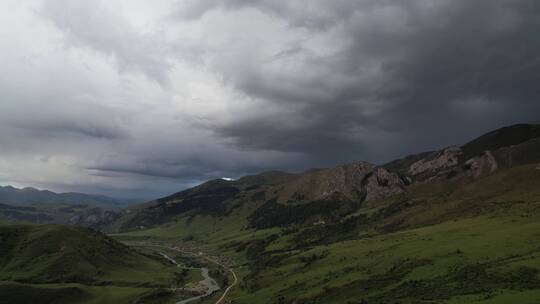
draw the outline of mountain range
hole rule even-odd
[[[325,169],[311,169],[299,174],[273,171],[243,177],[236,180],[215,179],[197,186],[138,206],[132,209],[120,219],[118,229],[128,231],[137,228],[153,227],[183,216],[205,215],[224,216],[246,204],[257,209],[251,218],[250,227],[261,225],[265,227],[293,224],[304,224],[320,221],[330,221],[340,219],[363,205],[408,191],[409,186],[431,182],[443,181],[477,180],[496,171],[523,165],[540,163],[540,125],[532,124],[520,124],[496,130],[481,136],[461,146],[452,146],[440,150],[412,155],[379,166],[364,162],[347,164]],[[271,224],[274,218],[278,222]],[[291,215],[287,221],[287,214]]]
[[[10,186],[0,186],[0,203],[5,204],[20,206],[35,204],[88,204],[102,207],[113,208],[125,207],[129,204],[135,202],[135,200],[114,198],[102,195],[96,195],[72,192],[62,193],[57,193],[47,190],[40,190],[30,187],[23,188],[21,189]]]
[[[0,221],[9,223],[16,222],[60,224],[76,225],[88,227],[96,229],[100,229],[105,225],[116,220],[120,215],[119,210],[137,201],[134,200],[118,199],[100,195],[95,195],[71,192],[69,193],[57,193],[46,190],[40,190],[29,187],[21,189],[10,186],[0,187]]]
[[[323,169],[311,169],[299,174],[272,171],[244,177],[233,181],[219,179],[131,208],[118,219],[112,229],[119,232],[123,240],[191,244],[231,259],[236,269],[241,269],[240,285],[230,297],[237,303],[532,303],[540,299],[540,234],[540,133],[540,125],[520,124],[489,132],[463,145],[412,155],[381,165],[360,162]]]
[[[190,297],[202,303],[246,303],[253,304],[382,303],[537,303],[540,298],[540,140],[540,124],[520,124],[495,130],[462,145],[412,155],[380,165],[360,161],[328,168],[311,169],[301,173],[270,171],[242,177],[236,180],[215,179],[167,196],[120,210],[111,217],[91,227],[110,233],[110,237],[98,233],[104,258],[94,261],[88,254],[70,255],[69,260],[96,265],[121,256],[117,249],[139,255],[133,248],[145,248],[144,254],[155,261],[166,248],[176,251],[175,259],[188,259],[215,269],[222,290],[207,295],[200,291],[193,296],[193,287],[202,285],[188,279],[172,282],[164,294],[159,291],[163,284],[136,291],[138,296],[146,295],[140,303],[174,303]],[[65,287],[72,283],[82,284],[82,290],[89,290],[104,277],[92,267],[93,279],[87,282],[73,279],[43,281],[44,272],[24,268],[24,277],[13,276],[18,254],[8,254],[0,266],[0,274],[12,293],[32,287],[50,288],[53,282]],[[17,247],[43,246],[40,237],[18,237]],[[124,296],[116,289],[117,303],[131,303],[137,298],[132,294]],[[89,293],[86,299],[80,298],[73,302],[93,303],[100,295]],[[81,239],[98,232],[80,228],[75,228]],[[72,237],[58,246],[82,247]],[[80,272],[74,262],[63,268],[66,273]],[[3,226],[2,240],[9,240],[14,232]],[[38,235],[44,228],[16,228]],[[28,299],[18,294],[11,299]],[[164,266],[170,258],[160,260]],[[115,282],[116,288],[124,283]],[[35,258],[44,259],[39,253]]]

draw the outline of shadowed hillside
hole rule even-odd
[[[0,303],[77,303],[98,301],[127,303],[166,287],[180,279],[180,274],[164,260],[158,256],[147,255],[130,248],[114,240],[99,232],[82,228],[52,225],[2,225],[0,229],[0,290],[2,295]]]

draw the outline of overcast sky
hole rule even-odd
[[[391,1],[379,0],[180,0],[176,1],[118,0],[59,0],[41,1],[3,0],[0,4],[0,184],[147,198],[168,194],[213,177],[232,177],[272,169],[295,171],[361,160],[383,163],[396,157],[464,142],[491,129],[514,123],[540,120],[540,1],[498,0]]]

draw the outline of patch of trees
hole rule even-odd
[[[241,191],[237,188],[232,186],[225,186],[215,189],[211,189],[204,191],[199,191],[194,193],[190,193],[181,198],[181,200],[176,203],[167,203],[156,206],[155,208],[163,209],[163,213],[170,215],[177,215],[192,210],[197,210],[199,213],[213,215],[222,215],[226,210],[226,206],[222,203],[232,198]]]
[[[294,236],[295,249],[299,249],[311,246],[331,244],[336,242],[359,238],[358,237],[358,230],[363,227],[369,224],[369,219],[366,215],[362,214],[357,216],[351,217],[339,222],[327,225],[321,225],[309,227],[302,230]]]
[[[401,281],[409,273],[416,268],[431,263],[427,260],[404,259],[393,264],[385,273],[373,275],[367,279],[360,279],[339,287],[332,287],[324,286],[322,292],[299,303],[307,303],[311,300],[317,299],[319,303],[325,303],[331,300],[341,299],[344,294],[351,294],[351,291],[354,291],[366,298],[360,299],[356,302],[344,302],[347,303],[397,303],[393,301],[401,297],[396,296],[392,297],[385,293],[381,293],[381,291]],[[323,280],[325,284],[330,282],[351,271],[349,267],[341,270],[328,272]],[[378,294],[369,298],[370,293]]]
[[[277,202],[277,198],[272,198],[265,203],[252,214],[249,219],[249,228],[262,229],[276,227],[285,227],[293,225],[303,225],[310,221],[319,220],[326,222],[336,222],[340,220],[345,216],[351,213],[359,207],[359,203],[348,200],[340,196],[332,196],[327,198],[297,205],[281,204]]]
[[[327,250],[325,250],[319,254],[314,253],[306,256],[302,256],[299,258],[300,260],[304,265],[304,267],[309,266],[315,262],[319,260],[323,259],[329,255],[329,251]]]
[[[249,261],[249,265],[250,273],[242,280],[241,287],[249,292],[253,292],[261,287],[260,286],[257,280],[257,276],[260,272],[262,270],[266,268],[278,266],[284,259],[291,256],[292,254],[288,252],[274,251],[266,251],[266,247],[271,243],[279,238],[279,234],[274,234],[265,238],[252,241],[246,247],[246,256]]]
[[[350,302],[354,303],[368,303],[372,304],[393,303],[397,299],[404,299],[407,303],[426,302],[435,302],[447,300],[462,295],[483,295],[483,299],[488,299],[507,290],[523,291],[536,289],[540,288],[539,270],[531,267],[523,266],[506,271],[502,271],[499,267],[502,260],[485,263],[478,263],[461,266],[457,266],[446,273],[433,278],[422,280],[404,280],[410,272],[416,268],[431,264],[429,260],[405,259],[390,266],[385,273],[373,275],[367,279],[361,279],[340,287],[327,288],[321,293],[305,301],[316,299],[322,303],[339,297],[343,294],[355,289],[364,299],[360,302]],[[340,276],[343,272],[329,272],[324,282],[329,282]]]
[[[226,288],[229,284],[229,280],[228,273],[223,270],[224,269],[218,268],[220,269],[214,269],[210,270],[210,276],[216,280],[218,284],[221,288]]]
[[[266,197],[265,191],[260,191],[253,193],[250,198],[251,201],[261,201],[265,199]]]
[[[165,198],[159,199],[158,204],[139,211],[131,220],[122,225],[121,231],[129,230],[134,227],[152,227],[166,222],[171,220],[179,214],[185,214],[189,212],[214,216],[222,216],[227,214],[228,210],[227,203],[241,191],[238,188],[225,184],[204,188],[203,189],[193,188]]]

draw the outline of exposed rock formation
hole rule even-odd
[[[474,157],[465,162],[465,167],[468,171],[469,175],[473,176],[474,178],[478,178],[482,175],[491,173],[498,169],[498,165],[494,157],[490,151],[486,151],[480,156]]]
[[[434,178],[448,174],[452,168],[458,165],[460,157],[463,153],[462,149],[456,146],[452,146],[440,151],[434,152],[414,163],[409,167],[408,174],[414,177],[418,180],[430,180]]]
[[[359,162],[326,169],[312,170],[302,174],[300,178],[286,185],[280,193],[279,202],[284,203],[289,203],[321,199],[337,192],[349,199],[354,200],[371,200],[383,197],[388,195],[402,192],[404,188],[405,184],[397,174],[389,172],[385,169],[366,162]]]
[[[404,187],[404,183],[402,179],[396,174],[392,173],[381,167],[376,167],[369,176],[366,176],[364,189],[365,193],[365,200],[369,201],[382,198],[387,197],[391,195],[403,192]]]
[[[99,230],[103,230],[109,225],[115,221],[120,217],[120,214],[116,212],[108,210],[104,210],[99,208],[92,208],[83,214],[73,215],[69,220],[69,224],[76,225],[93,228]]]
[[[428,152],[412,155],[388,163],[382,166],[392,172],[398,173],[403,180],[411,183],[420,182],[425,182],[436,179],[456,179],[464,177],[478,178],[491,173],[499,169],[540,162],[540,125],[534,124],[519,124],[492,131],[479,137],[460,147],[454,146],[433,152]]]

